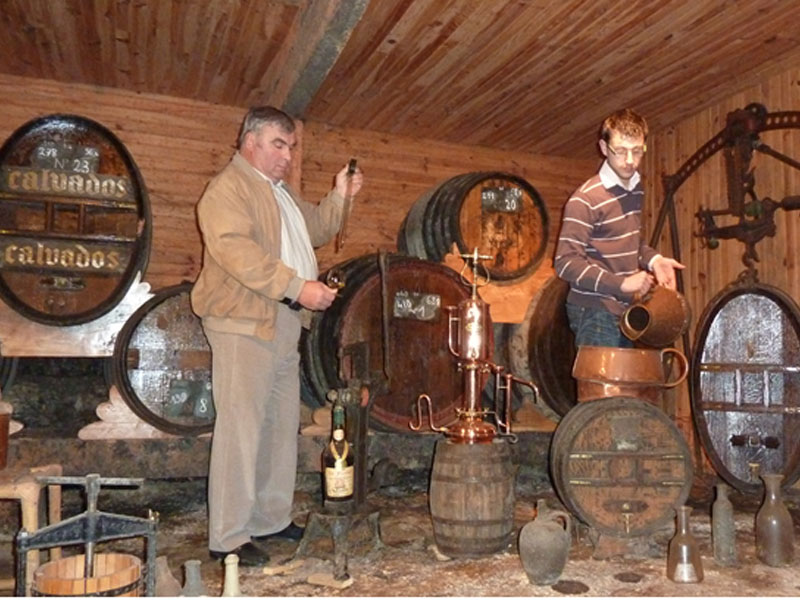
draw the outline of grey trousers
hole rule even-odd
[[[228,552],[249,541],[252,536],[265,535],[279,531],[290,524],[296,474],[300,400],[298,341],[301,327],[298,314],[280,305],[275,339],[269,342],[253,337],[204,329],[212,352],[212,386],[216,415],[211,448],[208,490],[209,518],[209,550]]]

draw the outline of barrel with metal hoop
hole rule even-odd
[[[550,454],[551,477],[558,495],[569,510],[598,533],[620,538],[638,537],[651,534],[674,520],[674,507],[684,504],[691,490],[693,471],[690,450],[681,432],[661,410],[642,400],[626,397],[614,397],[578,404],[560,421],[552,440]]]
[[[344,274],[346,284],[330,308],[315,314],[310,330],[302,334],[300,346],[303,386],[304,401],[312,406],[322,405],[329,390],[346,387],[347,381],[355,379],[368,383],[373,397],[370,413],[372,426],[408,432],[414,403],[419,394],[427,394],[433,399],[433,418],[439,425],[456,419],[455,409],[461,406],[462,379],[456,368],[456,361],[448,349],[448,321],[447,306],[454,306],[470,296],[470,291],[456,272],[439,263],[393,254],[387,255],[382,263],[378,254],[370,254],[333,267]],[[490,326],[487,350],[493,351]]]
[[[700,440],[714,468],[721,477],[741,492],[761,494],[762,486],[757,473],[781,473],[784,477],[782,485],[789,488],[800,476],[800,323],[800,309],[792,297],[778,288],[755,281],[752,275],[745,274],[713,298],[703,313],[698,324],[695,352],[691,364],[691,391],[692,413]]]
[[[515,497],[514,488],[516,468],[513,464],[509,445],[506,440],[497,439],[487,444],[463,444],[444,439],[436,443],[430,483],[430,508],[434,537],[439,550],[449,556],[479,556],[502,551],[510,544],[514,523],[513,513]]]
[[[75,115],[55,114],[32,120],[16,130],[0,149],[0,298],[26,318],[48,325],[66,326],[88,322],[108,312],[121,301],[138,274],[146,270],[151,235],[151,216],[145,185],[136,165],[125,147],[111,131],[97,122]]]
[[[137,416],[162,431],[180,435],[198,435],[212,430],[215,416],[211,387],[211,352],[204,334],[200,320],[191,310],[189,295],[192,287],[191,282],[161,289],[130,316],[118,334],[112,359],[112,377],[123,398]]]
[[[400,252],[439,262],[451,251],[452,244],[456,243],[460,253],[468,253],[477,247],[480,254],[493,257],[484,264],[494,281],[513,281],[527,277],[535,270],[545,255],[548,233],[548,215],[545,205],[535,188],[522,177],[502,172],[477,172],[459,175],[448,180],[421,196],[408,212],[398,235],[398,248]]]

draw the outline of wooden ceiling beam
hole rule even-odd
[[[300,22],[293,32],[293,38],[288,55],[283,61],[278,61],[280,70],[274,79],[275,83],[272,89],[266,96],[272,104],[280,106],[295,117],[301,118],[338,58],[352,31],[366,10],[369,0],[332,0],[328,2],[309,2],[307,10],[303,11]]]

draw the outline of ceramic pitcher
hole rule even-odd
[[[570,516],[566,512],[548,509],[544,500],[539,499],[537,503],[537,514],[535,519],[522,527],[519,537],[519,555],[530,582],[536,585],[550,585],[557,582],[566,564],[571,546],[572,529]]]
[[[625,336],[630,339],[651,347],[660,348],[671,344],[687,330],[691,315],[688,304],[684,296],[678,292],[662,286],[655,286],[645,297],[631,305],[623,314],[620,320],[620,328]]]

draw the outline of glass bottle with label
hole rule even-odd
[[[345,426],[344,407],[335,403],[333,410],[331,438],[323,453],[323,477],[324,499],[326,503],[352,500],[354,491],[354,456],[352,447],[345,438]]]

